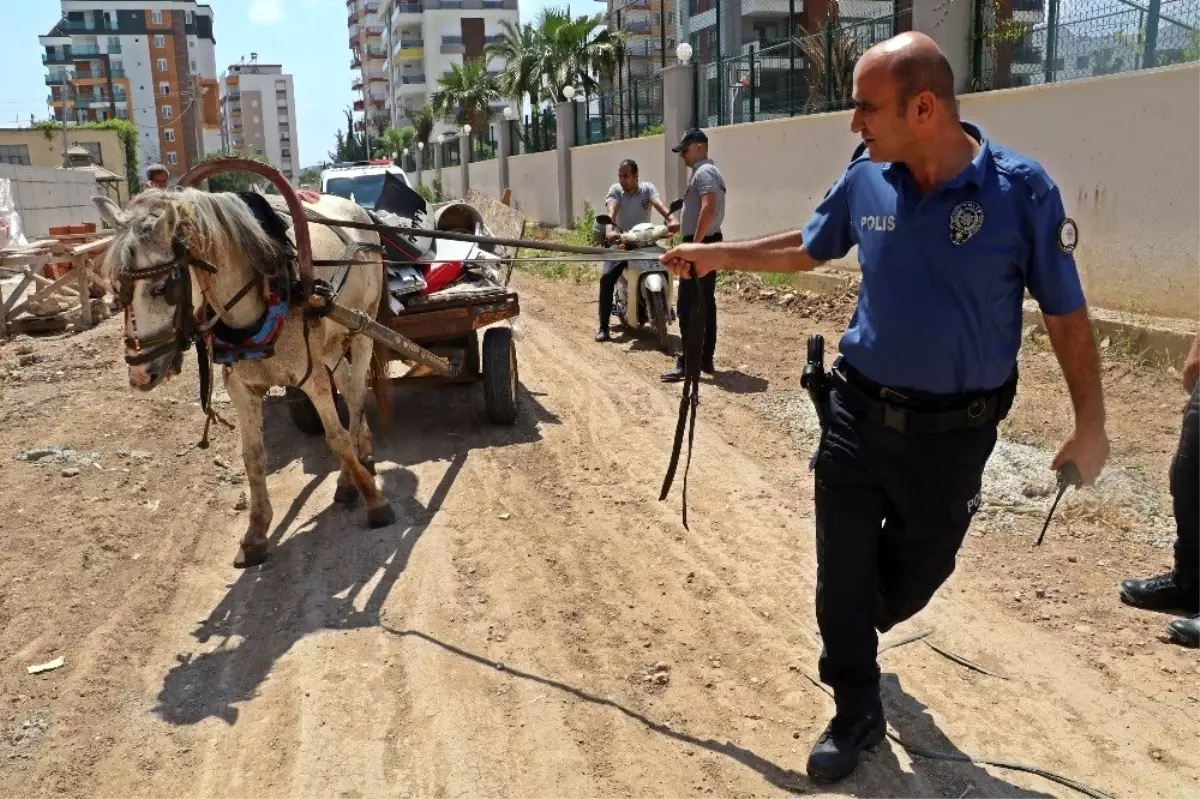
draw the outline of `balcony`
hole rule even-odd
[[[353,58],[350,66],[351,70],[356,70],[362,68],[362,63],[360,59],[356,53]]]
[[[379,11],[380,5],[377,0],[367,0],[364,4],[364,8],[367,13],[376,13]]]
[[[424,51],[423,42],[418,41],[416,44],[410,42],[402,43],[395,55],[395,60],[414,59],[422,59],[424,56]]]
[[[386,59],[388,56],[386,49],[381,47],[370,46],[366,48],[367,57],[373,59]]]
[[[1013,47],[1011,55],[1011,61],[1015,64],[1040,64],[1043,60],[1043,53],[1041,48],[1025,45],[1019,45]]]
[[[442,36],[440,51],[443,54],[465,54],[465,44],[462,36]]]
[[[365,107],[365,104],[363,100],[356,100],[353,104],[353,110],[357,112],[363,111]]]
[[[69,49],[65,51],[54,51],[42,54],[42,61],[43,65],[68,65],[74,63]]]
[[[378,25],[365,25],[365,30],[368,36],[382,36],[384,30],[382,26]]]
[[[426,76],[423,74],[407,75],[402,76],[401,81],[402,85],[424,85],[426,82]]]
[[[93,23],[81,21],[72,21],[68,20],[66,23],[66,29],[73,34],[93,34],[99,32],[115,32],[119,29],[117,23],[109,20],[98,26]]]
[[[360,16],[360,12],[355,8],[351,8],[348,13],[347,21],[349,25],[353,25],[359,22]]]
[[[109,54],[121,54],[123,49],[120,43],[112,43],[108,45],[107,50]]]
[[[404,15],[419,15],[423,13],[424,8],[422,3],[402,3],[395,3],[393,15],[397,17]]]
[[[65,85],[67,81],[67,77],[65,73],[53,73],[45,75],[45,85],[54,86],[61,86]]]
[[[78,59],[80,58],[93,57],[101,55],[100,47],[93,45],[73,45],[71,51],[71,57]]]
[[[364,85],[363,81],[361,77],[357,77],[352,80],[352,91],[361,91]]]

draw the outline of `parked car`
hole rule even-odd
[[[403,181],[405,185],[411,187],[411,183],[404,171],[389,160],[385,159],[379,161],[336,164],[321,172],[321,193],[338,195],[352,200],[367,210],[373,210],[384,185],[384,175],[391,174]]]

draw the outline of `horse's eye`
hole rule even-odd
[[[165,277],[156,281],[151,285],[150,292],[151,297],[156,299],[164,296],[169,278],[170,277]]]

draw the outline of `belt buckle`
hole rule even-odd
[[[888,403],[884,403],[883,425],[901,433],[906,433],[908,425],[909,413],[907,409],[897,407]]]

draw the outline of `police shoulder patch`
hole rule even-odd
[[[981,229],[984,221],[984,212],[982,206],[973,201],[964,201],[955,206],[951,213],[949,222],[950,238],[953,244],[958,245],[964,244]]]
[[[1076,249],[1078,238],[1078,230],[1075,221],[1067,216],[1060,224],[1057,231],[1057,242],[1060,249],[1065,253],[1071,254]]]

